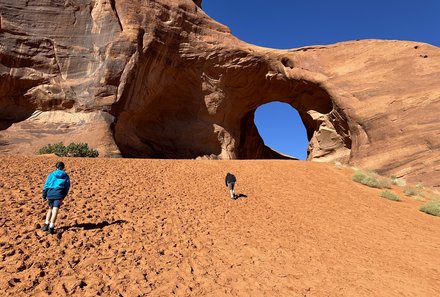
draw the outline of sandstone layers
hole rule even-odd
[[[277,50],[254,46],[236,39],[227,28],[208,17],[201,8],[202,1],[178,0],[123,1],[111,0],[65,0],[39,1],[1,0],[0,45],[0,148],[1,154],[32,153],[46,143],[60,141],[84,141],[99,149],[102,155],[113,156],[168,158],[188,158],[205,157],[214,159],[277,158],[284,157],[265,146],[255,126],[253,119],[256,108],[265,103],[273,101],[285,102],[298,109],[310,140],[308,159],[318,161],[341,161],[439,186],[440,168],[440,128],[438,116],[440,108],[440,48],[418,42],[371,40],[345,42],[327,46],[316,46],[290,50]]]

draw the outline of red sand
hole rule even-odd
[[[0,257],[0,292],[7,296],[174,296],[440,296],[440,219],[418,211],[419,202],[405,196],[402,203],[379,198],[380,191],[351,182],[351,170],[339,169],[332,165],[295,161],[223,161],[108,159],[63,159],[72,180],[72,190],[61,209],[57,224],[58,234],[47,235],[39,229],[44,219],[46,204],[41,201],[41,189],[47,174],[52,170],[57,159],[49,157],[1,157],[0,162]],[[228,170],[238,177],[237,192],[248,196],[234,201],[229,199],[223,178]]]

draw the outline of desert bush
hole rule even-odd
[[[60,143],[50,144],[46,145],[39,149],[38,154],[54,154],[61,157],[66,155],[66,148],[61,141]]]
[[[440,216],[440,200],[434,200],[420,207],[420,211],[436,216]]]
[[[380,188],[391,188],[391,182],[389,179],[378,176],[376,173],[372,172],[364,172],[357,170],[352,177],[353,182],[354,181],[370,187],[382,189]]]
[[[395,176],[391,176],[390,178],[391,180],[391,184],[399,186],[404,186],[406,185],[406,181],[402,178],[399,178]]]
[[[390,179],[382,177],[378,177],[378,179],[380,187],[381,188],[391,189],[391,185],[392,183]]]
[[[401,201],[400,197],[396,194],[391,191],[387,190],[385,190],[381,192],[380,196],[389,200],[396,201]]]
[[[409,186],[407,186],[403,189],[403,193],[407,196],[415,196],[420,194],[421,193],[420,189],[416,188],[413,187],[408,185]]]
[[[66,151],[67,149],[67,156],[78,157],[97,157],[99,154],[97,150],[89,148],[87,143],[72,143],[67,146]]]
[[[381,188],[380,183],[378,178],[373,176],[366,176],[362,182],[361,183],[367,186],[375,188]]]
[[[364,173],[360,171],[357,171],[353,174],[352,179],[354,181],[359,183],[363,183],[361,182],[367,177]]]
[[[97,150],[89,148],[87,143],[70,143],[66,148],[62,142],[54,144],[49,144],[39,149],[38,154],[54,154],[60,157],[66,157],[64,156],[75,157],[97,157],[99,154]]]

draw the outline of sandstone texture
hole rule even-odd
[[[256,107],[272,101],[286,102],[299,111],[309,138],[308,161],[338,161],[368,168],[440,187],[440,128],[438,116],[440,109],[440,48],[423,43],[403,41],[365,40],[287,50],[263,48],[242,42],[233,36],[228,28],[211,19],[203,11],[203,1],[178,0],[123,1],[113,0],[0,0],[0,154],[34,153],[43,143],[81,141],[99,149],[102,156],[232,159],[287,158],[264,145],[253,120]]]
[[[423,213],[417,208],[426,203],[404,195],[394,185],[392,190],[402,197],[403,202],[395,202],[379,197],[381,191],[354,183],[351,179],[352,170],[317,162],[269,160],[168,160],[105,158],[65,158],[66,169],[71,178],[72,188],[60,210],[55,235],[47,235],[41,230],[48,202],[42,202],[40,196],[46,174],[52,171],[58,158],[18,156],[0,157],[0,172],[8,176],[7,180],[0,180],[0,209],[5,210],[0,217],[0,290],[3,296],[278,296],[334,296],[393,297],[440,296],[440,235],[440,218]],[[243,197],[231,201],[224,179],[227,171],[232,171],[237,177],[236,191]]]

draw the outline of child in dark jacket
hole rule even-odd
[[[235,199],[239,196],[235,193],[234,187],[236,182],[236,178],[232,173],[228,172],[225,178],[225,183],[229,190],[230,191],[230,195],[231,199]]]
[[[46,219],[44,224],[41,229],[49,234],[55,234],[55,224],[58,212],[63,200],[67,195],[69,191],[70,187],[70,179],[68,175],[64,170],[65,166],[63,162],[57,162],[56,165],[57,170],[54,171],[49,174],[44,185],[42,195],[43,201],[48,200],[49,209],[46,215]]]

